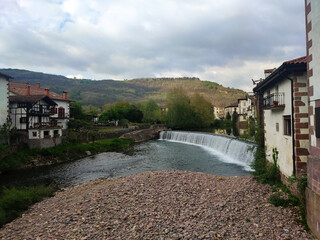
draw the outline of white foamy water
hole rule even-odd
[[[175,131],[162,131],[160,134],[160,140],[165,140],[169,141],[195,145],[201,147],[207,151],[215,155],[218,155],[220,160],[225,162],[232,163],[243,166],[247,171],[252,171],[250,165],[254,159],[254,154],[256,147],[254,144],[242,141],[237,139],[233,137],[224,136],[215,134],[210,134],[193,132]]]

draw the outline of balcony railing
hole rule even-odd
[[[263,106],[267,108],[281,108],[285,107],[285,94],[283,93],[275,93],[268,96],[263,99]]]
[[[49,121],[51,122],[47,122],[35,123],[34,124],[32,128],[53,128],[51,127],[57,128],[61,128],[61,126],[56,123],[58,122],[54,121]]]

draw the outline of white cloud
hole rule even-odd
[[[245,0],[214,1],[210,0],[189,0],[183,1],[173,0],[123,0],[115,1],[93,0],[0,0],[0,67],[22,68],[59,74],[72,75],[79,74],[97,79],[106,78],[127,79],[139,77],[169,76],[198,76],[205,80],[211,80],[227,86],[248,89],[252,76],[258,75],[272,63],[280,63],[286,60],[304,55],[305,49],[304,2],[300,1],[285,0],[281,1],[257,0],[253,1]]]

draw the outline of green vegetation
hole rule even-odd
[[[212,107],[210,103],[202,96],[196,93],[192,96],[188,97],[185,92],[182,88],[178,88],[171,90],[167,97],[167,103],[169,107],[166,118],[166,122],[168,126],[177,129],[205,128],[210,126],[213,122],[214,118],[212,111]]]
[[[309,229],[306,221],[305,194],[305,190],[307,185],[307,181],[306,177],[299,178],[293,177],[288,178],[288,182],[293,183],[298,181],[298,189],[300,193],[301,199],[299,199],[293,195],[287,186],[282,183],[278,163],[278,159],[279,153],[276,147],[272,151],[273,163],[269,163],[266,158],[264,146],[264,139],[263,128],[258,122],[258,126],[255,132],[256,132],[255,139],[257,145],[257,149],[255,155],[255,161],[250,165],[254,170],[253,175],[260,183],[267,184],[271,185],[275,194],[270,197],[269,201],[276,206],[287,207],[299,206],[301,218],[297,220],[302,223],[307,231]]]
[[[87,156],[86,151],[90,151],[93,155],[100,152],[114,151],[118,151],[123,149],[127,147],[133,143],[133,141],[129,139],[120,139],[117,138],[113,139],[106,139],[98,140],[92,143],[69,143],[61,144],[57,146],[51,148],[37,149],[24,149],[20,151],[15,152],[7,156],[0,160],[0,171],[5,171],[19,168],[27,166],[32,166],[33,160],[36,160],[39,165],[45,165],[60,162],[75,160]]]
[[[235,110],[232,115],[232,130],[233,134],[235,137],[239,136],[239,134],[237,124],[238,118],[238,114]]]
[[[104,121],[116,121],[120,120],[124,121],[124,119],[125,119],[131,122],[141,122],[143,117],[143,113],[134,105],[129,103],[130,102],[117,102],[109,107],[109,108],[102,113],[99,119],[99,120]]]
[[[1,189],[0,196],[0,227],[5,224],[11,221],[22,214],[26,210],[27,210],[29,206],[35,203],[43,200],[44,198],[53,196],[56,189],[53,185],[46,186],[42,185],[38,186],[31,187],[15,188],[11,188],[9,189],[5,188]]]
[[[161,110],[157,103],[153,100],[149,100],[141,104],[140,108],[143,114],[143,119],[141,120],[145,123],[150,123],[161,122]]]

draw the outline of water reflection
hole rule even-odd
[[[137,173],[147,171],[174,169],[172,170],[184,170],[209,173],[210,174],[225,176],[237,176],[250,175],[242,166],[221,161],[221,158],[213,153],[205,150],[201,147],[172,142],[154,140],[134,146],[133,151],[125,154],[121,153],[103,153],[73,162],[46,167],[42,167],[34,169],[21,170],[0,175],[0,182],[2,185],[13,184],[33,184],[41,182],[47,182],[54,181],[61,187],[68,187],[77,185],[89,181],[100,178],[112,178],[122,176],[126,176]]]

